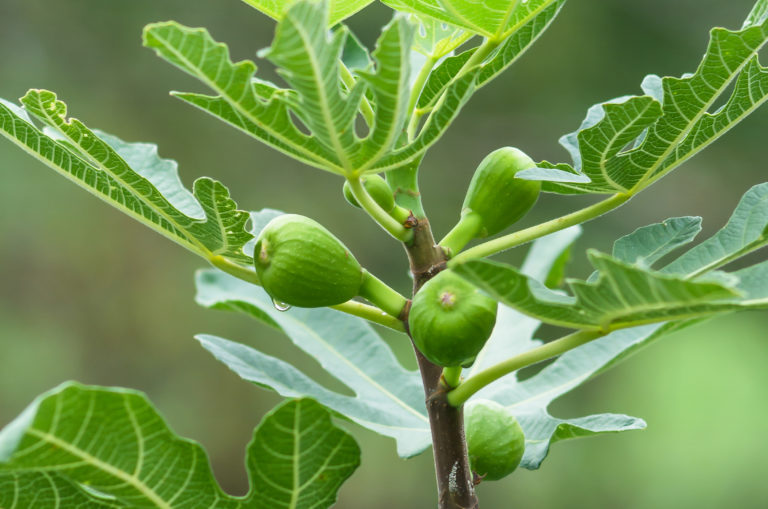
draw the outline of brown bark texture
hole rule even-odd
[[[478,509],[479,505],[474,489],[473,476],[469,467],[463,422],[463,410],[450,405],[446,399],[447,389],[441,378],[442,368],[430,362],[414,347],[425,391],[426,405],[430,423],[438,491],[439,509]],[[430,279],[446,268],[446,257],[444,251],[436,244],[427,219],[420,219],[413,227],[414,234],[412,243],[406,246],[414,282],[413,289],[414,295]]]

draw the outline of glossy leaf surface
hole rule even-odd
[[[0,433],[0,506],[46,508],[155,507],[161,508],[198,507],[257,509],[329,507],[335,502],[337,490],[359,465],[359,447],[349,435],[332,424],[329,412],[315,402],[307,399],[286,402],[268,414],[257,428],[248,447],[246,464],[251,488],[246,497],[232,497],[222,491],[213,477],[206,454],[198,444],[175,435],[143,395],[131,390],[90,387],[69,383],[41,396]]]

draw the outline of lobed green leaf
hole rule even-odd
[[[607,255],[591,251],[590,260],[600,274],[594,283],[572,280],[567,281],[575,297],[553,292],[510,266],[488,261],[471,261],[453,268],[456,272],[465,277],[499,301],[550,324],[572,328],[608,331],[661,321],[693,318],[736,309],[749,305],[738,301],[736,291],[718,282],[690,281],[683,277],[670,276],[621,262]],[[750,303],[759,307],[764,304]]]
[[[292,92],[261,81],[254,82],[255,65],[252,61],[231,62],[227,46],[214,40],[205,29],[194,29],[185,27],[174,22],[149,24],[144,31],[144,45],[155,50],[160,57],[202,81],[218,95],[214,96],[192,93],[175,93],[176,96],[219,118],[276,149],[314,167],[340,172],[341,164],[337,156],[316,139],[303,133],[291,119],[289,107]]]
[[[359,465],[359,447],[349,435],[332,424],[329,412],[314,401],[304,399],[284,403],[267,415],[255,431],[247,452],[247,467],[251,489],[246,497],[232,497],[222,491],[213,477],[206,454],[198,444],[175,435],[144,396],[136,391],[91,387],[69,383],[39,397],[19,417],[0,432],[0,502],[1,507],[69,508],[134,507],[202,507],[259,509],[329,507],[334,503],[338,489]]]
[[[43,90],[30,90],[22,99],[25,110],[0,100],[0,133],[39,160],[81,187],[151,228],[193,252],[209,259],[220,256],[240,264],[250,264],[251,258],[243,252],[243,247],[252,237],[243,229],[249,217],[245,212],[239,211],[222,184],[207,177],[196,180],[191,194],[180,183],[175,161],[160,158],[154,145],[138,143],[128,143],[100,131],[91,130],[76,118],[67,118],[67,106],[57,99],[54,93]],[[33,115],[47,126],[43,131],[33,124],[28,114]]]
[[[716,140],[768,100],[768,70],[759,64],[758,53],[768,40],[768,23],[764,11],[764,1],[756,4],[742,30],[734,31],[718,28],[712,29],[710,42],[703,59],[695,73],[681,78],[649,76],[643,81],[644,96],[623,97],[592,107],[579,130],[563,137],[560,141],[571,154],[573,161],[572,171],[585,174],[591,179],[591,184],[547,182],[545,190],[563,193],[636,193],[658,180]],[[710,111],[732,83],[733,91],[724,105],[714,111]]]

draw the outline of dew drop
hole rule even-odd
[[[292,308],[291,307],[291,306],[287,304],[277,300],[273,298],[272,302],[276,310],[283,312],[287,311]]]

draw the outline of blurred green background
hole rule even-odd
[[[241,341],[291,360],[326,382],[316,364],[267,328],[241,317],[198,308],[193,301],[193,272],[205,263],[70,184],[7,142],[0,139],[0,427],[17,415],[36,395],[70,378],[92,384],[126,386],[146,391],[177,432],[201,442],[209,452],[216,475],[227,491],[240,494],[247,490],[242,454],[255,424],[279,399],[273,394],[243,382],[201,349],[191,336],[202,331]],[[408,287],[405,254],[362,214],[342,202],[340,178],[304,167],[168,96],[168,89],[203,91],[200,85],[141,47],[140,34],[145,23],[168,19],[209,28],[214,37],[229,43],[234,59],[250,58],[270,41],[274,23],[239,0],[195,1],[0,0],[0,97],[15,99],[32,87],[54,89],[68,104],[73,115],[126,140],[158,142],[162,156],[177,159],[186,185],[202,174],[214,176],[228,185],[242,209],[271,207],[312,216],[341,236],[366,266],[404,292]],[[768,415],[768,314],[733,315],[671,336],[557,402],[552,409],[562,416],[611,411],[646,418],[649,430],[556,444],[539,472],[522,471],[503,481],[479,487],[483,507],[768,508],[768,446],[764,430]],[[616,0],[572,0],[547,34],[515,67],[475,96],[452,131],[430,152],[421,175],[425,204],[438,235],[445,233],[457,217],[464,190],[475,167],[487,152],[504,145],[520,146],[536,159],[567,160],[556,138],[578,126],[588,106],[611,97],[638,92],[645,74],[677,75],[694,70],[706,46],[709,26],[739,27],[753,0]],[[613,239],[643,225],[677,215],[704,215],[706,236],[721,226],[747,187],[765,180],[765,139],[768,128],[768,109],[764,108],[703,154],[622,209],[591,224],[578,244],[570,275],[589,274],[583,254],[587,246],[609,251]],[[435,507],[430,454],[406,461],[396,458],[393,442],[349,425],[363,447],[363,465],[341,492],[338,508]],[[378,3],[349,20],[355,31],[369,44],[391,12]],[[526,222],[540,221],[582,205],[583,199],[545,196]],[[394,345],[406,365],[413,365],[407,345]],[[519,260],[523,250],[505,255],[508,260]]]

